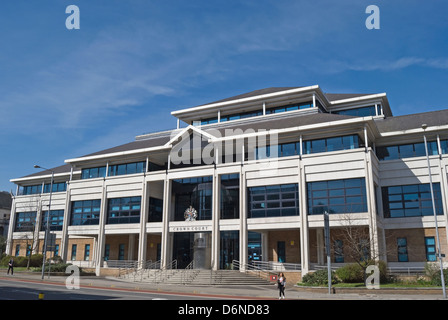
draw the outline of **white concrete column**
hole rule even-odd
[[[171,201],[171,182],[168,178],[168,175],[166,175],[164,183],[163,200],[163,220],[162,227],[161,258],[161,269],[165,268],[170,260],[169,255],[170,250],[169,247],[171,243],[169,233],[169,225]]]
[[[60,249],[60,255],[63,261],[67,261],[68,245],[68,227],[70,220],[71,212],[71,208],[70,204],[71,202],[71,198],[70,183],[68,182],[67,181],[66,199],[64,211],[64,216],[62,232],[61,238]]]
[[[31,249],[31,253],[34,254],[38,253],[40,246],[42,249],[42,254],[43,252],[43,247],[45,239],[45,232],[43,232],[42,236],[43,234],[42,242],[40,242],[40,227],[42,222],[43,210],[43,205],[42,194],[38,199],[36,207],[36,217],[35,221],[34,232],[33,234],[34,238],[32,243],[33,247]]]
[[[142,189],[141,211],[140,212],[140,229],[139,236],[138,251],[138,255],[137,260],[143,263],[139,266],[144,267],[144,262],[147,260],[146,257],[147,240],[146,227],[148,219],[149,209],[149,186],[145,179],[146,173],[143,178]]]
[[[129,234],[128,237],[128,255],[127,260],[133,260],[135,247],[135,234]]]
[[[15,226],[16,218],[16,201],[14,195],[12,198],[12,203],[10,215],[10,222],[8,228],[8,233],[6,247],[6,254],[9,255],[13,255],[12,251],[13,249],[13,235]]]
[[[262,254],[262,261],[267,262],[269,261],[269,231],[265,231],[261,232],[261,236]]]
[[[309,232],[308,225],[307,202],[307,192],[305,172],[305,167],[300,159],[299,161],[299,198],[300,206],[301,228],[300,232],[301,246],[301,262],[302,276],[309,272]]]
[[[212,204],[212,231],[211,264],[212,262],[211,268],[214,270],[218,270],[219,266],[219,261],[220,239],[219,223],[220,215],[220,179],[215,168],[213,178],[213,186],[212,195],[213,199]]]
[[[106,205],[107,199],[107,192],[105,182],[103,178],[103,184],[101,200],[101,205],[99,222],[98,231],[98,241],[94,251],[96,251],[95,255],[97,259],[95,264],[96,266],[96,275],[99,276],[101,268],[103,265],[103,259],[105,247],[105,228],[107,212],[106,213],[107,203]]]
[[[239,238],[240,246],[240,262],[242,266],[242,270],[244,272],[245,266],[248,262],[248,241],[247,218],[247,190],[246,176],[244,166],[241,166],[240,171],[240,235],[240,240]]]
[[[365,172],[366,170],[365,178],[366,190],[367,208],[369,215],[369,226],[370,248],[371,254],[373,258],[377,260],[379,257],[379,242],[377,228],[377,216],[375,202],[375,189],[373,179],[371,160],[371,153],[367,152],[365,155]]]

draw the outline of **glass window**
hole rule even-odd
[[[326,139],[327,147],[326,151],[334,151],[341,150],[343,149],[342,138],[343,137],[332,137],[334,138],[330,138]]]
[[[315,153],[324,152],[326,151],[326,144],[325,139],[321,139],[319,140],[315,140],[311,141],[311,153]]]
[[[34,212],[20,212],[16,213],[16,220],[14,232],[19,232],[34,231],[35,224],[36,222],[36,218],[37,212],[33,211]]]
[[[163,216],[163,201],[164,200],[151,197],[150,196],[149,203],[149,214],[148,221],[151,222],[162,222]]]
[[[127,168],[126,164],[120,164],[122,165],[118,165],[117,168],[116,175],[125,175],[127,172],[126,168]]]
[[[312,182],[307,183],[308,214],[322,214],[326,211],[329,213],[344,213],[367,212],[367,205],[365,179],[363,178],[357,178],[355,179],[351,179],[335,180]]]
[[[109,165],[109,171],[108,175],[110,176],[114,176],[130,174],[142,173],[145,172],[146,167],[146,163],[147,162],[143,161],[142,162],[138,162],[125,164]],[[152,168],[153,170],[154,168],[154,164]],[[151,163],[150,165],[150,170],[151,168]]]
[[[212,118],[202,119],[201,121],[201,125],[205,125],[209,124],[216,123],[218,122],[218,118],[216,117]]]
[[[368,107],[363,107],[345,110],[337,111],[335,111],[332,113],[344,115],[348,115],[362,117],[372,116],[376,116],[376,113],[375,106],[366,106]]]
[[[441,153],[443,154],[447,154],[448,152],[448,140],[442,140],[440,141],[441,147]]]
[[[410,145],[403,145],[399,146],[399,148],[400,158],[404,158],[413,157],[414,155],[414,145],[412,144],[408,144]]]
[[[19,190],[19,195],[25,195],[40,194],[42,190],[42,184],[38,185],[28,186],[20,187]]]
[[[71,256],[71,260],[75,261],[76,260],[77,250],[77,245],[75,244],[72,245]]]
[[[110,244],[106,244],[105,247],[104,257],[104,261],[108,261],[109,260],[110,252]]]
[[[423,141],[418,143],[401,145],[389,146],[382,146],[376,147],[376,154],[379,160],[388,160],[408,158],[413,157],[426,156],[426,152],[425,147]],[[432,141],[427,143],[429,155],[438,155],[437,141]]]
[[[398,260],[400,262],[408,262],[407,240],[406,238],[405,238],[397,238],[397,242]]]
[[[427,261],[431,261],[430,262],[438,260],[436,258],[436,253],[435,238],[433,237],[425,237],[425,243],[426,257]]]
[[[125,254],[125,244],[119,244],[118,260],[124,260]]]
[[[240,203],[239,198],[239,194],[240,190],[239,185],[239,174],[229,174],[225,175],[221,175],[221,194],[220,203],[221,219],[235,219],[239,218],[239,207]]]
[[[64,214],[64,210],[51,210],[50,213],[49,222],[49,226],[51,231],[61,231],[63,226]],[[46,229],[48,211],[44,211],[41,223],[41,231],[47,230]]]
[[[89,179],[94,178],[105,177],[106,175],[106,167],[104,166],[102,167],[90,168],[82,169],[81,178],[82,179]]]
[[[84,256],[84,260],[87,261],[90,259],[90,244],[86,244],[85,247]]]
[[[99,225],[99,216],[101,205],[101,200],[86,200],[84,201],[76,201],[72,202],[72,212],[70,221],[70,225],[74,226],[87,225]]]
[[[249,218],[282,216],[290,216],[299,215],[299,209],[298,184],[287,184],[285,185],[277,185],[258,187],[254,187],[248,188],[249,196]]]
[[[419,216],[433,215],[433,211],[432,202],[429,184],[419,184],[417,185],[408,185],[398,186],[382,187],[383,204],[384,214],[385,218],[406,217]],[[433,183],[434,196],[437,215],[443,215],[443,209],[440,186],[440,183]]]
[[[191,206],[196,210],[197,214],[196,220],[212,220],[212,186],[213,176],[206,176],[204,177],[199,177],[183,179],[176,179],[172,180],[172,192],[175,198],[174,203],[175,206],[174,221],[184,221],[185,219],[184,212]]]
[[[109,199],[108,203],[108,207],[107,224],[115,224],[136,223],[140,222],[141,197],[127,197],[121,198]]]
[[[53,183],[52,192],[62,192],[66,191],[66,183],[64,182],[60,183]],[[44,193],[48,193],[50,192],[51,184],[49,183],[44,185]]]
[[[311,108],[313,107],[312,102],[306,102],[304,103],[292,104],[290,105],[274,107],[275,108],[270,108],[266,110],[266,114],[270,114],[286,112],[291,111],[306,109]]]
[[[309,154],[323,152],[329,152],[333,151],[354,149],[359,147],[359,137],[356,135],[348,135],[350,136],[329,137],[331,138],[317,139],[303,142],[303,154]]]
[[[288,144],[284,144],[280,145],[281,149],[281,154],[279,151],[279,156],[285,157],[286,156],[291,156],[299,154],[298,145],[297,143],[286,143]]]

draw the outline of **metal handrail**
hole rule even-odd
[[[297,263],[286,263],[282,262],[266,261],[252,261],[251,264],[263,270],[278,271],[289,271],[291,270],[296,271],[301,270],[301,264]]]
[[[263,269],[252,264],[244,264],[239,261],[235,260],[232,261],[232,262],[234,269],[239,270],[246,273],[254,273],[260,278],[269,280],[270,275],[276,275],[276,273],[269,270],[263,270]]]
[[[413,274],[415,274],[413,275],[422,273],[423,274],[426,272],[424,267],[388,267],[386,268],[388,273],[405,273],[409,275]]]
[[[191,282],[196,276],[199,271],[195,270],[194,267],[194,261],[193,259],[182,272],[181,275],[181,284],[185,285]]]

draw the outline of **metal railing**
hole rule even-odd
[[[174,275],[177,269],[177,260],[173,260],[168,263],[164,268],[161,268],[161,260],[148,264],[145,269],[141,272],[140,277],[136,276],[133,281],[143,281],[144,277],[148,281],[155,283],[160,283],[164,282],[168,279]]]
[[[276,273],[271,270],[267,269],[263,269],[262,267],[254,265],[253,263],[248,264],[244,264],[239,261],[233,259],[232,263],[234,270],[239,270],[244,273],[249,274],[255,275],[262,279],[269,280],[271,275],[277,275]]]
[[[131,273],[136,271],[138,266],[138,261],[132,260],[108,260],[107,263],[107,267],[110,268],[118,268],[118,277],[123,277],[130,276]]]
[[[69,264],[75,265],[81,268],[95,268],[96,266],[96,261],[92,260],[91,261],[79,260],[67,260],[66,262]]]
[[[387,267],[387,272],[390,274],[405,274],[410,276],[413,275],[413,276],[418,275],[424,275],[426,272],[424,267]]]
[[[186,268],[181,271],[181,284],[183,285],[190,284],[196,277],[199,272],[199,270],[195,269],[195,267],[194,260],[190,262],[190,263]]]
[[[278,271],[300,271],[301,269],[301,264],[295,263],[288,263],[269,261],[253,261],[249,264],[263,270]]]

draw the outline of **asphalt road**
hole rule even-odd
[[[39,294],[44,293],[43,300],[196,300],[213,299],[212,297],[194,296],[190,296],[186,294],[178,295],[179,294],[158,293],[120,290],[82,287],[79,289],[68,290],[64,285],[15,281],[2,279],[0,282],[0,300],[39,300]]]

